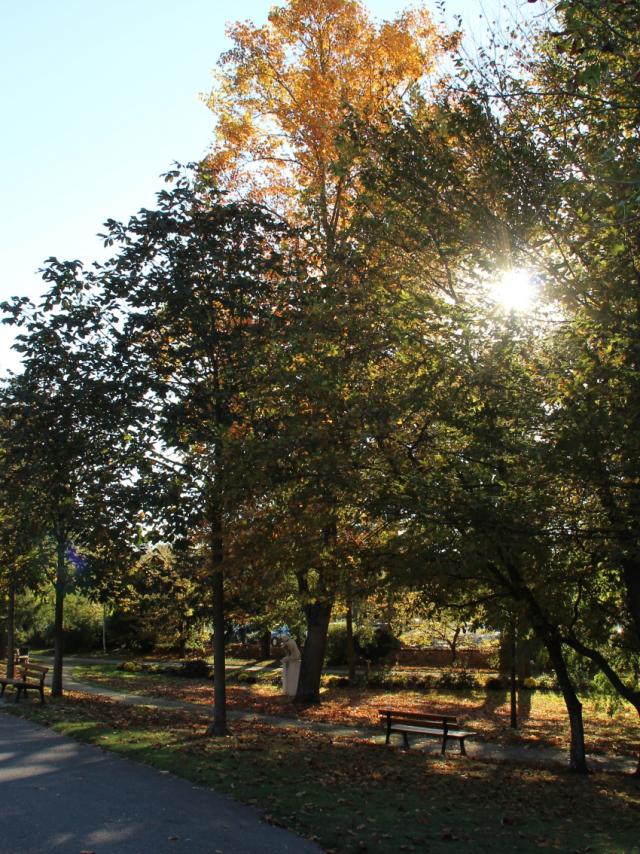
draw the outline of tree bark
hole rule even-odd
[[[356,661],[355,646],[353,628],[353,616],[352,605],[351,584],[349,579],[347,579],[347,601],[346,624],[346,646],[349,684],[352,689],[355,685],[356,679]]]
[[[261,660],[268,660],[271,656],[271,634],[269,630],[265,630],[262,634],[260,638],[260,652]]]
[[[12,579],[9,587],[8,598],[7,621],[7,641],[6,660],[7,664],[6,669],[8,678],[13,678],[14,674],[15,644],[15,586]]]
[[[575,691],[569,675],[559,639],[555,638],[547,638],[545,643],[561,689],[569,717],[570,729],[570,758],[569,767],[572,772],[584,774],[588,773],[586,758],[582,712],[582,705]]]
[[[208,729],[208,734],[215,736],[224,736],[228,734],[226,710],[226,684],[225,659],[224,618],[225,614],[224,603],[223,545],[221,516],[217,508],[211,515],[210,529],[211,569],[211,578],[213,597],[213,647],[214,669],[214,691],[213,720]]]
[[[517,628],[515,620],[512,620],[510,627],[510,726],[514,729],[518,729],[517,708]]]
[[[59,539],[57,545],[57,567],[55,585],[54,646],[54,659],[51,692],[52,696],[59,697],[63,696],[63,655],[64,633],[64,602],[67,580],[66,557],[66,539]]]
[[[457,658],[457,644],[459,636],[461,631],[461,627],[457,626],[454,633],[452,640],[447,642],[450,648],[451,656],[451,662],[452,666],[456,664]]]
[[[300,675],[295,699],[296,703],[307,705],[316,705],[320,703],[320,683],[325,652],[328,629],[332,605],[327,602],[316,602],[303,607],[306,619],[307,633],[302,652]]]
[[[107,616],[106,613],[106,604],[103,604],[102,615],[102,650],[105,655],[107,652],[107,646],[106,623]]]

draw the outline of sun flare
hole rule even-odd
[[[531,308],[537,297],[537,288],[534,274],[523,268],[513,268],[503,272],[489,287],[489,294],[492,300],[508,310],[524,312]]]

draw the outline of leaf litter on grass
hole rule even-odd
[[[259,683],[254,685],[227,685],[227,700],[229,709],[290,718],[299,721],[324,722],[339,725],[378,726],[378,708],[386,706],[409,710],[425,710],[458,716],[465,725],[470,726],[485,740],[501,744],[531,744],[562,748],[568,744],[568,727],[566,711],[561,696],[553,692],[537,691],[519,691],[519,730],[514,732],[510,726],[510,711],[508,694],[505,690],[491,691],[414,690],[390,691],[366,689],[360,690],[332,687],[325,692],[321,706],[298,708],[273,685]],[[96,668],[85,667],[79,672],[89,681],[119,690],[210,706],[212,698],[211,683],[177,677],[140,673],[126,674],[125,678],[113,667],[103,666]],[[632,755],[640,753],[640,719],[625,708],[613,716],[588,697],[584,701],[584,716],[588,753]]]
[[[515,850],[534,851],[541,847],[566,851],[586,850],[590,844],[593,852],[637,852],[640,809],[638,784],[629,779],[595,774],[583,779],[554,771],[486,764],[456,756],[442,758],[370,743],[365,740],[326,736],[306,730],[291,729],[286,732],[264,723],[235,722],[229,737],[215,739],[205,735],[209,717],[173,710],[126,707],[103,698],[72,694],[45,707],[22,705],[16,711],[72,734],[185,777],[199,786],[210,786],[258,807],[273,821],[315,840],[325,849],[340,852],[450,851],[452,846],[501,854]]]

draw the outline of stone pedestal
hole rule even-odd
[[[300,672],[300,667],[301,663],[299,659],[289,659],[285,658],[282,662],[283,669],[282,674],[282,685],[283,693],[292,697],[296,696]]]

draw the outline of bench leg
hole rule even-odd
[[[16,691],[14,703],[15,701],[16,705],[19,701],[20,695],[22,689],[21,688],[17,688]]]
[[[446,750],[447,737],[448,736],[444,735],[442,744],[441,753],[443,755],[444,755]]]
[[[3,696],[5,691],[6,685],[3,683],[0,687],[0,697],[2,697]]]
[[[390,735],[391,733],[390,728],[387,728],[385,744],[387,744],[387,746],[390,742]]]
[[[461,754],[465,756],[467,755],[465,745],[465,739],[461,737],[460,742],[460,750]]]
[[[404,746],[405,749],[409,749],[409,743],[408,734],[405,732],[403,732]]]
[[[44,693],[44,689],[42,685],[41,685],[39,689],[40,697],[40,704],[43,705],[45,704]]]

